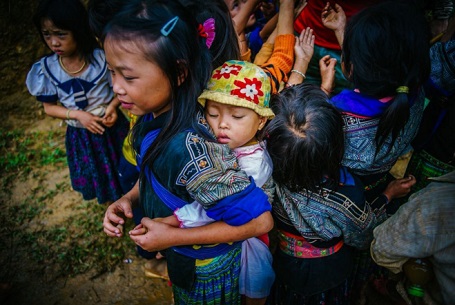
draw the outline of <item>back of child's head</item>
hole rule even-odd
[[[342,49],[342,59],[346,76],[362,94],[378,98],[397,96],[382,116],[376,136],[378,148],[389,134],[392,134],[393,142],[406,123],[409,118],[409,96],[415,96],[422,85],[428,78],[430,68],[429,53],[429,31],[427,22],[422,13],[413,5],[397,2],[384,2],[366,8],[355,15],[350,19],[346,27]]]
[[[96,37],[102,37],[103,30],[107,23],[112,19],[114,15],[121,11],[121,9],[129,0],[89,0],[87,6],[89,22],[90,27]]]
[[[240,52],[237,39],[237,35],[227,6],[223,0],[200,1],[196,0],[179,0],[183,5],[195,14],[195,17],[199,24],[203,25],[212,17],[214,21],[214,25],[213,29],[214,33],[214,39],[208,47],[212,55],[212,62],[213,68],[218,67],[228,60],[240,59]]]
[[[204,108],[208,99],[218,103],[228,105],[248,108],[254,111],[260,116],[272,119],[274,113],[270,108],[271,86],[269,77],[262,68],[250,62],[234,60],[230,60],[214,70],[207,87],[199,97],[198,101]]]
[[[108,24],[105,28],[105,33],[102,37],[106,48],[109,44],[115,49],[122,49],[128,52],[141,52],[145,59],[157,65],[168,79],[171,87],[171,103],[170,118],[150,150],[152,160],[175,134],[192,126],[197,129],[196,121],[198,104],[197,98],[204,88],[210,76],[211,70],[211,57],[204,40],[198,33],[198,24],[190,12],[177,1],[166,1],[162,0],[152,1],[130,1],[122,9]]]
[[[327,95],[322,92],[320,88],[310,84],[302,84],[284,89],[281,93],[272,97],[272,106],[275,116],[265,129],[267,149],[273,161],[273,178],[277,183],[285,186],[292,191],[299,191],[308,190],[318,192],[322,186],[331,187],[337,185],[339,178],[339,170],[344,151],[344,136],[341,114],[329,103]]]
[[[56,27],[64,30],[71,31],[81,56],[90,62],[92,58],[92,54],[95,48],[99,47],[99,46],[90,28],[88,20],[88,15],[84,5],[80,0],[42,0],[39,3],[33,18],[34,24],[40,34],[40,36],[45,43],[42,30],[43,21],[48,20],[52,22]]]

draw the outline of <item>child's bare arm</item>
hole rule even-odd
[[[280,5],[278,17],[277,28],[277,35],[281,35],[292,34],[294,33],[293,23],[294,25],[294,0],[280,0]]]
[[[295,58],[294,65],[288,80],[288,86],[299,84],[303,82],[305,78],[305,74],[308,68],[309,63],[313,55],[314,51],[314,43],[315,37],[313,34],[313,30],[309,28],[304,29],[296,40],[294,48]]]
[[[156,218],[153,220],[168,224],[169,225],[174,227],[178,227],[180,226],[180,222],[179,221],[175,215],[172,215],[167,217],[161,218]]]

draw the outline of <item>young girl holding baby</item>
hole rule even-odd
[[[240,240],[265,233],[271,228],[273,222],[269,211],[270,205],[264,192],[254,184],[238,166],[237,160],[228,147],[218,144],[208,130],[200,107],[196,101],[209,79],[211,71],[211,59],[204,35],[198,30],[199,26],[191,13],[176,2],[164,1],[134,1],[108,24],[104,44],[107,60],[113,77],[114,89],[123,107],[141,118],[135,126],[133,132],[133,144],[138,153],[137,160],[141,170],[139,183],[129,192],[109,207],[105,214],[104,229],[109,236],[122,236],[122,230],[117,226],[125,223],[123,217],[132,218],[132,205],[141,204],[146,216],[140,225],[130,232],[130,237],[142,248],[149,251],[163,250],[167,260],[170,279],[173,284],[175,304],[217,304],[221,303],[239,304],[240,298],[238,287],[240,256]],[[170,216],[177,207],[181,207],[196,200],[217,215],[216,222],[203,227],[182,229],[172,227],[160,221],[162,217]],[[254,209],[247,206],[253,199],[256,203]]]
[[[218,142],[226,145],[233,151],[238,160],[240,168],[253,178],[257,186],[262,188],[267,194],[271,203],[275,188],[271,178],[272,172],[272,162],[265,148],[265,143],[261,139],[260,135],[268,120],[275,116],[270,108],[271,89],[269,77],[258,65],[243,61],[229,60],[215,70],[206,88],[198,99],[200,104],[205,107],[205,118],[215,135]],[[245,300],[245,304],[264,304],[269,294],[275,277],[272,268],[272,256],[269,248],[270,244],[268,234],[257,237],[249,238],[242,243],[242,255],[240,273],[240,292]],[[196,201],[175,211],[173,216],[166,218],[166,223],[186,228],[200,226],[213,222],[215,216],[212,211],[207,211]],[[254,209],[255,202],[250,202],[250,208]]]
[[[66,139],[66,147],[69,170],[73,189],[81,193],[85,200],[96,198],[100,204],[116,200],[122,195],[117,173],[117,163],[121,154],[121,145],[128,129],[127,120],[117,112],[118,103],[110,85],[110,76],[107,70],[104,53],[98,46],[95,38],[91,33],[88,23],[87,13],[82,3],[78,0],[45,0],[40,2],[34,17],[34,22],[45,44],[54,53],[44,57],[33,65],[27,76],[26,84],[29,90],[43,105],[47,115],[65,120],[67,124]]]

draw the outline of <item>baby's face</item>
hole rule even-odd
[[[228,145],[232,149],[244,146],[252,142],[256,142],[256,135],[257,131],[263,128],[267,119],[258,115],[256,112],[248,108],[223,104],[207,99],[205,109],[205,116],[208,123],[214,132],[219,143]]]

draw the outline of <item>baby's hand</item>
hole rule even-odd
[[[180,222],[175,215],[173,215],[163,218],[154,218],[153,220],[155,221],[164,223],[170,225],[174,227],[180,227]]]
[[[147,229],[141,224],[139,224],[130,231],[129,234],[135,236],[145,235],[147,233]]]
[[[183,230],[178,228],[174,228],[164,223],[159,221],[153,220],[147,217],[143,217],[141,221],[141,225],[136,226],[134,229],[129,232],[130,238],[139,246],[145,250],[151,252],[158,251],[174,246],[172,238],[170,238],[171,234],[171,230]]]

